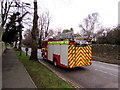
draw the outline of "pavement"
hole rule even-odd
[[[4,54],[3,52],[2,63],[2,86],[3,90],[5,88],[36,88],[36,85],[35,87],[34,83],[29,75],[26,70],[22,63],[19,61],[16,55],[14,50],[10,48],[8,48],[5,52]]]

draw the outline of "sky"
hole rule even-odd
[[[78,26],[78,25],[84,21],[82,20],[88,16],[88,14],[96,13],[95,12],[99,13],[99,15],[100,23],[105,27],[112,27],[117,25],[118,21],[118,4],[119,0],[37,0],[38,2],[38,14],[40,14],[42,12],[49,11],[50,15],[51,15],[52,19],[51,18],[50,28],[54,29],[59,28],[64,29],[68,29],[73,28],[76,34],[80,29]],[[29,0],[23,0],[26,2],[33,4],[33,0],[27,1]]]

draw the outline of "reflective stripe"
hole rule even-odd
[[[69,41],[51,41],[53,42],[48,42],[48,44],[69,44]]]
[[[49,41],[47,40],[42,40],[45,41]]]
[[[49,50],[46,48],[41,48],[44,50]]]

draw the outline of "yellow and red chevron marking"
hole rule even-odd
[[[86,51],[86,55],[90,61],[92,58],[92,49],[90,45],[89,44],[86,48],[85,46]]]
[[[90,61],[92,56],[91,51],[91,47],[92,46],[88,45],[85,47],[76,47],[76,66],[86,65],[90,65]]]
[[[90,64],[89,59],[89,54],[88,56],[89,51],[88,53],[86,47],[88,46],[84,47],[83,48],[83,54],[85,55],[83,55],[85,58],[85,65],[89,65]]]
[[[89,65],[90,65],[90,61],[92,58],[92,50],[91,45],[88,45],[84,47],[75,47],[75,45],[69,45],[68,50],[68,57],[69,67],[72,68],[76,66]]]
[[[74,55],[75,51],[75,46],[73,45],[69,45],[68,50],[68,57],[69,67],[72,68],[73,68],[75,64],[75,59],[74,61],[75,53]]]
[[[86,48],[87,53],[86,54],[90,61],[92,58],[92,48],[88,45]]]
[[[80,52],[81,52],[81,47],[76,47],[76,66],[80,65],[78,66],[80,66],[84,64],[81,59],[82,59],[81,56],[82,56]]]

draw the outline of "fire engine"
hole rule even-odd
[[[83,66],[87,66],[91,65],[92,53],[92,46],[90,42],[91,40],[91,38],[89,38],[79,37],[81,38],[77,38],[73,40],[69,39],[65,40],[67,39],[51,39],[43,40],[42,55],[43,59],[45,59],[51,61],[55,66],[59,66],[67,68],[71,68]]]

